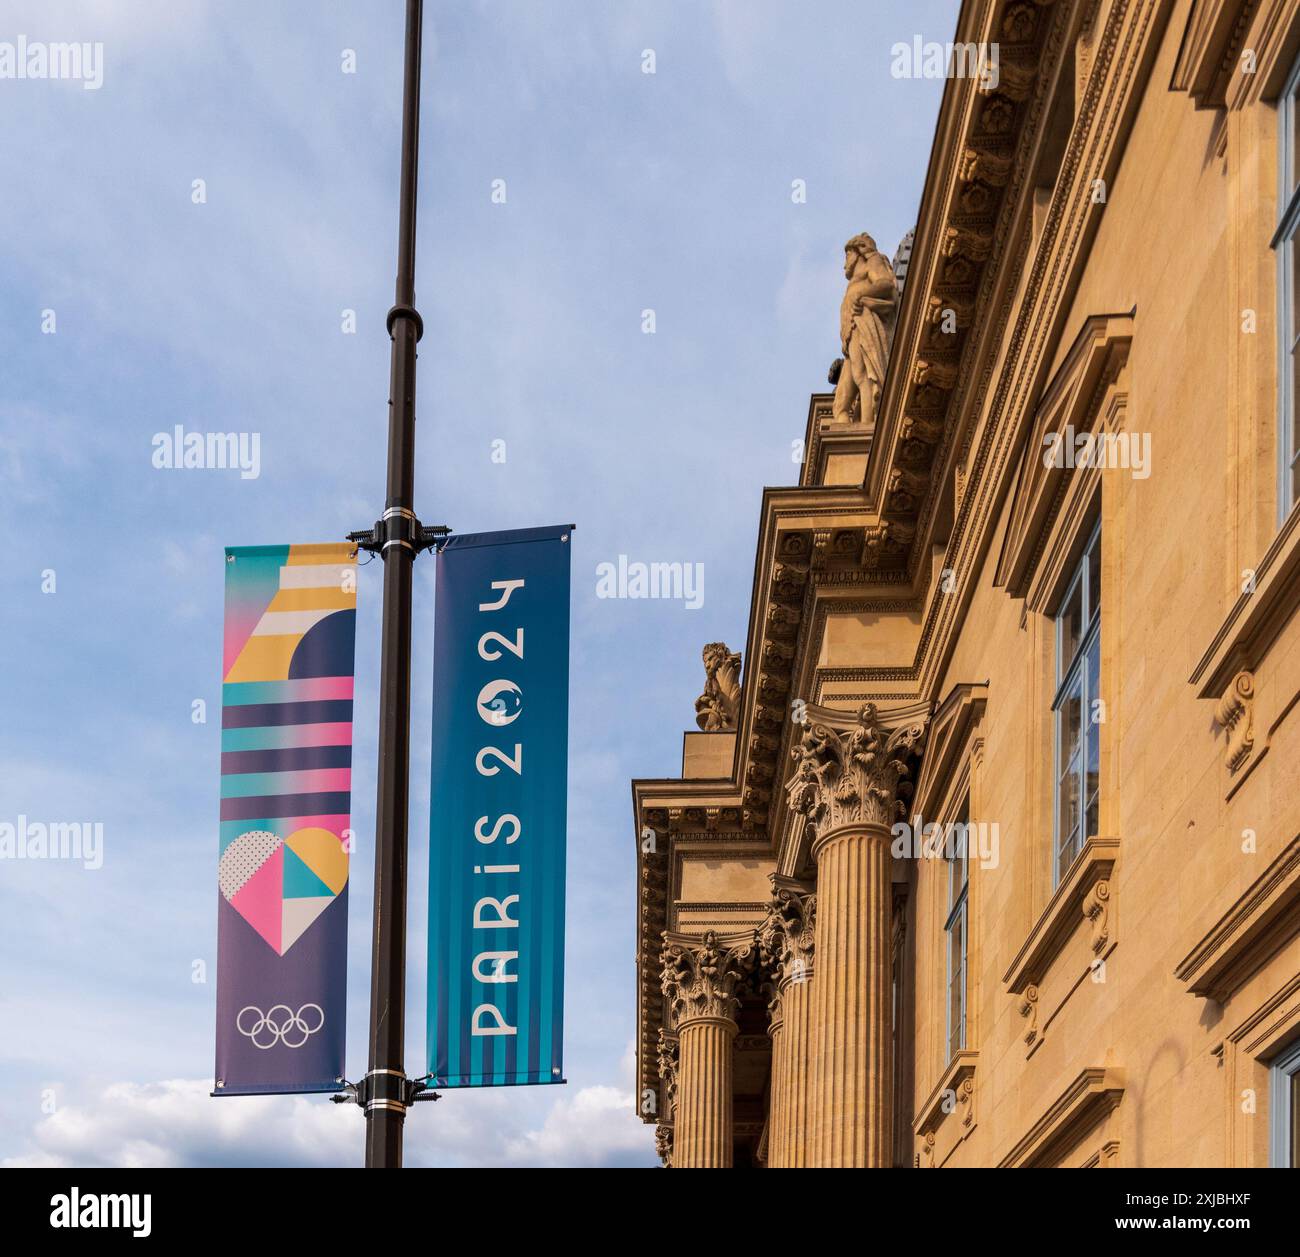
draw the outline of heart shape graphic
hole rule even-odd
[[[348,855],[339,837],[327,829],[310,827],[294,831],[285,838],[266,830],[250,830],[238,836],[224,851],[219,862],[219,886],[225,899],[279,955],[283,956],[302,936],[345,887],[348,874]]]

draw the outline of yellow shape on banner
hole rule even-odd
[[[301,633],[282,635],[253,635],[248,640],[225,678],[226,682],[262,681],[287,679],[293,654],[302,639]]]
[[[297,830],[285,839],[285,843],[316,875],[337,896],[348,880],[348,855],[339,836],[327,829],[313,827]]]

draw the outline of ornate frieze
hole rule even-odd
[[[874,704],[865,703],[843,728],[825,722],[809,723],[792,754],[797,768],[786,787],[791,810],[803,817],[819,836],[847,824],[893,825],[901,813],[900,793],[906,793],[911,757],[919,751],[924,739],[925,721],[912,718],[893,729],[884,725]]]
[[[745,980],[753,958],[753,943],[746,943],[724,948],[719,942],[717,932],[709,930],[699,945],[670,942],[665,936],[665,945],[660,957],[662,989],[670,1009],[674,1026],[680,1028],[684,1022],[700,1018],[720,1018],[734,1020],[739,1004],[739,989]]]

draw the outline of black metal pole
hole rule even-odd
[[[410,1094],[404,1071],[405,993],[409,770],[409,720],[412,614],[412,565],[422,538],[414,510],[414,441],[417,343],[423,326],[414,306],[414,287],[422,11],[422,0],[407,0],[398,254],[395,303],[387,318],[392,340],[386,510],[375,537],[382,540],[384,579],[378,754],[374,910],[368,1071],[362,1097],[366,1113],[366,1167],[396,1168],[402,1165],[403,1125]]]

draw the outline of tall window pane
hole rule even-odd
[[[1270,1165],[1275,1168],[1300,1168],[1300,1044],[1294,1044],[1274,1060],[1270,1073]]]
[[[1300,391],[1300,329],[1297,325],[1297,295],[1300,291],[1300,253],[1296,239],[1300,226],[1300,124],[1297,119],[1300,84],[1300,61],[1293,67],[1278,108],[1279,153],[1279,185],[1277,223],[1273,241],[1278,257],[1278,455],[1278,489],[1279,519],[1285,518],[1300,496],[1300,407],[1296,406]]]
[[[967,914],[968,894],[968,851],[969,797],[963,802],[954,822],[947,827],[945,837],[948,843],[945,854],[947,861],[948,914],[945,923],[947,962],[947,1056],[949,1060],[966,1045],[966,1007],[968,928]]]
[[[1101,568],[1100,529],[1096,529],[1088,542],[1056,615],[1056,673],[1059,686],[1052,706],[1055,716],[1055,755],[1054,878],[1058,883],[1089,837],[1097,836],[1100,792],[1100,634]]]

